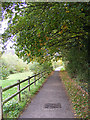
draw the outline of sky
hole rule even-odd
[[[9,19],[1,21],[0,22],[0,26],[1,24],[0,29],[0,34],[3,34],[6,29],[7,29],[8,25],[8,21]],[[7,45],[7,50],[11,50],[10,46],[14,45],[13,44],[10,40]],[[2,46],[3,45],[0,45],[0,51]],[[13,48],[13,50],[14,50],[14,49]]]
[[[8,26],[7,24],[8,20],[9,19],[1,21],[0,22],[1,26],[0,30],[0,34],[3,34],[5,30]]]
[[[6,29],[7,29],[8,25],[8,20],[10,19],[3,19],[3,21],[0,21],[0,34],[3,34]],[[11,50],[10,46],[12,46],[14,44],[10,41],[8,41],[7,48],[7,50]],[[13,14],[14,12],[13,18],[15,14],[15,12],[18,12],[14,10],[16,9],[13,9]],[[24,4],[24,8],[25,7],[28,5]],[[4,17],[5,12],[4,10],[3,15]],[[0,50],[2,46],[3,45],[0,45]],[[23,2],[26,0],[21,0]],[[18,6],[21,8],[23,6]],[[14,6],[13,5],[13,7],[14,7]],[[13,50],[14,50],[14,49],[13,48]]]

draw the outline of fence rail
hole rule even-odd
[[[7,102],[13,98],[18,95],[18,101],[21,101],[21,97],[20,93],[27,88],[28,88],[29,92],[30,91],[30,87],[32,84],[36,85],[36,80],[37,82],[40,78],[44,77],[47,72],[45,71],[44,70],[43,72],[36,74],[30,77],[30,75],[27,79],[21,80],[23,81],[18,80],[17,83],[14,84],[6,87],[4,88],[3,89],[1,85],[0,88],[0,120],[3,118],[3,105]],[[17,92],[4,100],[2,98],[2,93],[14,87],[16,87],[17,85]],[[20,88],[21,83],[27,82],[25,81],[28,81],[28,85],[27,85],[21,89]],[[34,78],[34,81],[30,83],[31,78]],[[36,79],[36,76],[38,76],[38,79]]]

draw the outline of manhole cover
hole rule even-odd
[[[45,108],[51,108],[49,109],[57,108],[61,108],[61,104],[59,103],[47,103],[46,105],[45,103]]]

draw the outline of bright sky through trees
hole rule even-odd
[[[1,21],[0,22],[1,26],[0,30],[0,34],[3,34],[6,29],[7,29],[8,25],[8,21],[9,19]],[[10,47],[14,44],[10,41],[8,41],[7,44],[7,50],[11,50],[11,48]],[[2,50],[2,46],[1,41],[0,39],[0,50]],[[13,50],[14,50],[14,49],[13,48]]]

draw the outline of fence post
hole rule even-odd
[[[39,81],[41,78],[40,79],[41,75],[40,77],[41,73],[40,72],[39,77],[40,78]]]
[[[17,86],[17,91],[19,92],[20,90],[20,80],[17,80],[17,83],[19,83]],[[21,100],[20,92],[18,95],[18,101],[22,101]]]
[[[39,81],[42,81],[42,71],[40,74],[41,80]]]
[[[40,73],[38,76],[38,84],[39,82],[40,78],[39,80],[40,76]]]
[[[34,81],[36,81],[36,76],[34,76]],[[36,87],[36,82],[34,84]]]
[[[28,76],[28,85],[29,85],[28,89],[30,92],[30,76]]]
[[[43,72],[43,78],[45,78],[45,72]]]
[[[43,78],[43,75],[41,71],[41,78]]]
[[[3,111],[2,98],[2,86],[0,86],[0,120],[4,119],[3,118]]]

